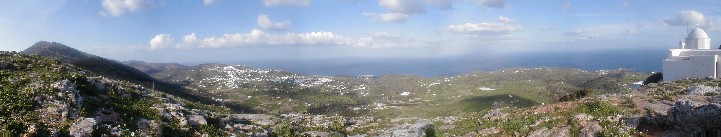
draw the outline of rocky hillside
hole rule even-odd
[[[198,93],[196,92],[191,92],[181,86],[156,79],[135,68],[123,64],[117,61],[89,54],[57,42],[52,42],[40,41],[21,52],[22,54],[35,55],[50,58],[54,58],[82,69],[104,77],[120,80],[122,80],[147,87],[152,87],[162,92],[193,101],[198,101],[207,104],[212,104],[221,105],[221,102],[219,102],[202,95],[195,95],[191,93]],[[255,111],[245,106],[233,104],[227,104],[226,106],[236,111],[249,112],[255,112]]]
[[[224,134],[222,129],[217,126],[223,116],[227,117],[227,109],[192,102],[127,81],[109,78],[58,60],[34,55],[29,55],[11,52],[0,52],[0,94],[4,95],[0,99],[0,133],[7,135],[44,136],[92,136],[103,135],[126,136],[131,135],[149,136],[170,135],[209,135]]]

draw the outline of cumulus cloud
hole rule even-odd
[[[174,39],[168,34],[159,34],[150,40],[149,44],[151,49],[156,49],[171,48],[172,44],[174,43]]]
[[[566,0],[563,4],[560,5],[561,10],[565,11],[566,10],[572,7],[572,2],[571,4],[570,0]]]
[[[721,31],[721,17],[715,16],[707,16],[700,12],[693,10],[687,10],[685,11],[680,11],[677,15],[669,17],[664,17],[659,24],[670,27],[699,27],[707,31]]]
[[[269,15],[264,14],[260,14],[257,18],[257,23],[260,27],[264,29],[275,30],[284,30],[288,29],[291,24],[291,22],[290,21],[280,22],[276,22],[272,21],[269,17]]]
[[[506,4],[506,0],[477,0],[478,4],[485,8],[505,8]]]
[[[399,13],[384,13],[380,14],[374,13],[370,13],[364,12],[363,14],[364,16],[368,16],[381,21],[382,22],[404,22],[407,20],[408,16],[407,14]]]
[[[447,29],[452,32],[456,33],[465,34],[470,34],[482,36],[499,36],[508,35],[513,32],[520,30],[521,26],[517,24],[513,23],[513,20],[507,17],[501,16],[497,18],[497,22],[489,23],[485,22],[477,23],[467,23],[455,25],[450,25]]]
[[[667,17],[661,22],[665,25],[670,26],[681,26],[685,27],[687,25],[691,26],[700,25],[704,25],[704,23],[706,16],[701,13],[697,11],[693,10],[685,10],[687,11],[682,11],[675,16],[671,17]]]
[[[331,32],[314,32],[295,34],[297,33],[275,34],[269,34],[259,30],[252,30],[251,32],[245,33],[225,34],[221,36],[201,38],[201,40],[194,32],[183,37],[182,41],[176,43],[174,40],[169,34],[159,34],[152,38],[149,43],[151,49],[176,48],[225,48],[232,47],[255,46],[335,46],[352,45],[351,40],[347,38],[337,35]]]
[[[102,6],[105,10],[98,13],[103,16],[120,16],[126,13],[131,12],[135,12],[141,9],[147,8],[152,6],[152,4],[150,1],[142,0],[103,0],[102,2]]]
[[[304,7],[309,5],[311,1],[312,0],[262,0],[262,1],[266,7],[279,6],[291,6]]]
[[[417,47],[439,45],[437,41],[417,39],[412,37],[392,35],[387,33],[379,32],[366,37],[349,38],[338,35],[332,32],[321,32],[295,33],[273,34],[267,33],[260,30],[253,30],[247,33],[226,34],[219,36],[200,38],[197,34],[193,33],[186,35],[182,39],[177,41],[168,34],[159,34],[150,40],[149,44],[151,50],[168,49],[183,49],[206,48],[232,48],[241,47],[264,46],[341,46],[356,47],[379,48],[410,47]]]
[[[429,5],[436,7],[440,9],[451,9],[453,0],[427,0],[423,1],[415,0],[380,0],[378,5],[388,10],[388,12],[384,13],[379,13],[363,12],[362,14],[377,20],[388,23],[389,22],[394,22],[398,23],[401,22],[405,22],[410,15],[417,14],[421,14],[425,13],[424,5],[428,4]]]

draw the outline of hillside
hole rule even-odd
[[[152,87],[162,92],[194,101],[199,101],[208,104],[215,104],[220,105],[221,103],[205,97],[204,96],[194,95],[181,86],[158,80],[133,67],[128,66],[116,61],[83,52],[57,42],[40,41],[21,52],[22,54],[35,55],[51,58],[55,58],[93,73],[101,76],[115,79],[128,81],[132,83],[148,87]],[[250,112],[254,112],[254,111],[245,106],[228,104],[227,106],[237,111]]]
[[[0,86],[0,92],[3,96],[0,101],[0,135],[51,136],[89,136],[108,135],[121,136],[136,135],[145,136],[174,135],[208,134],[212,135],[219,134],[221,130],[213,119],[219,119],[227,113],[227,109],[197,103],[163,93],[129,81],[109,78],[70,64],[66,64],[60,60],[38,56],[2,51],[0,55]]]

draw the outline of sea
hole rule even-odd
[[[593,71],[596,70],[606,70],[623,68],[643,72],[656,72],[661,71],[662,61],[668,54],[668,50],[664,49],[636,49],[634,50],[611,50],[589,51],[576,51],[572,52],[564,51],[527,52],[490,54],[472,54],[456,56],[436,58],[383,58],[363,59],[353,58],[286,60],[233,61],[219,62],[226,64],[237,64],[246,65],[257,68],[270,69],[279,69],[292,72],[311,75],[344,75],[348,76],[363,75],[413,75],[429,77],[444,76],[451,76],[478,71],[491,71],[509,68],[526,68],[547,67],[574,68]]]

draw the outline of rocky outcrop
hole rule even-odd
[[[138,132],[140,136],[158,136],[163,135],[162,132],[162,126],[160,121],[153,120],[141,119],[136,124],[136,125],[138,128]]]
[[[197,115],[191,115],[186,119],[188,119],[188,123],[193,126],[195,126],[206,125],[207,123],[207,122],[203,116]]]
[[[494,127],[490,127],[492,128],[481,129],[483,130],[479,131],[478,135],[483,136],[491,136],[491,135],[499,133],[501,130],[501,129]]]
[[[535,131],[531,132],[528,136],[529,137],[564,137],[571,136],[570,131],[571,126],[566,126],[562,127],[554,127],[550,129],[543,127]],[[486,136],[488,135],[483,135]]]
[[[507,114],[504,113],[499,110],[501,109],[495,109],[491,111],[486,114],[485,114],[481,117],[484,119],[488,119],[486,120],[492,121],[500,119],[504,119],[505,118]]]
[[[681,96],[672,107],[668,109],[666,115],[656,114],[647,114],[644,118],[645,122],[652,125],[674,127],[669,133],[688,134],[704,136],[703,135],[710,132],[719,133],[721,128],[721,104],[710,97],[707,97],[691,95],[692,96]]]
[[[702,85],[699,85],[691,87],[687,93],[687,95],[695,95],[699,96],[710,95],[717,95],[720,93],[721,89],[721,87],[713,87]]]
[[[697,103],[693,101],[686,99],[680,99],[675,103],[673,108],[669,109],[668,114],[670,114],[666,116],[666,124],[671,125],[676,129],[687,132],[694,133],[699,133],[708,131],[712,129],[717,129],[721,128],[721,105],[718,103]]]
[[[69,133],[70,131],[70,136],[79,137],[87,137],[91,136],[92,132],[94,131],[95,127],[98,123],[94,118],[79,118],[70,128]]]
[[[381,136],[385,136],[404,137],[420,137],[425,136],[425,131],[426,129],[431,127],[431,122],[428,120],[422,119],[418,119],[415,123],[409,124],[402,124],[396,125],[392,128],[381,134]]]
[[[597,136],[600,131],[604,129],[599,125],[599,123],[595,121],[593,121],[593,116],[585,114],[579,114],[574,116],[577,126],[580,127],[579,136],[584,137],[593,137]]]

